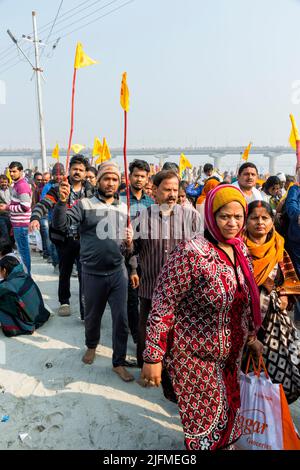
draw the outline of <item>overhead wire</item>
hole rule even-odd
[[[51,36],[53,30],[57,21],[58,16],[62,6],[64,0],[61,0],[61,2],[60,4],[57,12],[52,25],[47,37],[45,41],[45,42],[46,47]],[[45,48],[44,48],[41,53],[40,57],[41,59],[45,50]]]
[[[5,58],[9,55],[14,51],[15,53],[15,49],[14,45],[12,45],[0,51],[0,61]],[[82,6],[90,2],[92,0],[84,0],[86,1],[82,2],[78,5],[77,6],[70,9],[60,15],[60,18],[62,18],[75,10],[76,10]],[[39,28],[38,33],[39,34],[40,34],[48,30],[48,26],[53,24],[53,21],[50,21]],[[92,3],[85,8],[87,9],[91,7],[96,3],[97,3],[104,0],[97,0]],[[81,9],[80,11],[67,17],[64,21],[78,13],[79,13],[85,9]],[[30,36],[34,33],[32,32],[28,34],[25,36]]]
[[[79,30],[84,28],[121,9],[133,2],[136,0],[128,0],[128,1],[119,6],[92,20],[72,30],[67,32],[58,39],[61,39],[67,37]],[[82,17],[76,21],[71,23],[67,25],[63,28],[59,30],[54,32],[56,34],[67,29],[69,27],[78,23],[99,11],[117,2],[119,0],[113,0],[99,8],[91,13]],[[19,60],[8,67],[0,70],[0,74],[5,72],[14,67],[21,61]],[[2,65],[5,65],[13,59],[13,58],[10,59]],[[56,40],[50,43],[51,44],[57,42],[57,38]],[[81,5],[87,2],[83,2]],[[98,0],[98,2],[103,0]],[[50,23],[53,24],[53,22]],[[1,68],[1,63],[0,67]]]
[[[117,7],[103,15],[77,28],[61,36],[61,39],[70,35],[79,30],[84,28],[103,18],[113,13],[134,2],[136,0],[130,0],[126,2],[118,7]]]
[[[91,4],[72,14],[67,16],[68,17],[64,18],[62,17],[66,15],[61,15],[60,19],[58,20],[56,24],[59,25],[64,22],[77,15],[82,12],[87,10],[98,3],[100,3],[104,1],[105,0],[94,0]],[[39,31],[39,35],[40,34],[43,32],[45,32],[45,28],[42,27]],[[79,6],[76,8],[79,8],[80,4]],[[46,30],[48,29],[47,27]]]

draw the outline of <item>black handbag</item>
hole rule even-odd
[[[300,395],[300,334],[286,311],[280,311],[278,304],[278,300],[276,292],[272,291],[271,296],[270,308],[263,321],[262,327],[258,335],[264,345],[263,358],[265,362],[268,373],[273,383],[277,383],[282,384],[288,403],[290,404],[297,400]]]

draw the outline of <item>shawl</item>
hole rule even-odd
[[[284,238],[273,229],[273,233],[269,241],[266,242],[262,245],[258,245],[252,241],[250,239],[246,232],[244,239],[245,243],[248,248],[253,261],[254,275],[255,280],[257,285],[260,286],[265,282],[276,265],[278,263],[283,260],[284,250]]]
[[[204,203],[208,193],[210,191],[220,184],[220,182],[215,179],[209,179],[205,184],[203,188],[202,192],[197,201],[197,206],[199,203],[199,205]]]

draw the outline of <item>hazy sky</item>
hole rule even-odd
[[[198,146],[247,145],[250,139],[257,145],[286,145],[290,128],[289,113],[293,112],[300,126],[300,104],[292,104],[292,83],[300,79],[300,0],[134,0],[133,2],[83,29],[61,39],[52,57],[47,57],[51,51],[48,47],[43,58],[45,81],[43,88],[47,147],[53,147],[57,140],[61,146],[67,146],[69,130],[71,90],[74,55],[77,41],[82,41],[86,53],[101,63],[78,71],[75,119],[74,142],[92,146],[95,135],[106,137],[111,147],[121,146],[123,139],[123,115],[119,103],[120,83],[123,70],[127,72],[131,98],[128,141],[129,147],[146,146]],[[18,38],[32,31],[31,11],[36,9],[39,28],[54,19],[61,0],[0,0],[0,79],[6,82],[6,105],[0,105],[0,146],[39,147],[35,92],[35,85],[29,65],[23,61],[8,70],[3,71],[16,61],[17,53],[14,48],[7,50],[13,44],[5,31],[9,28]],[[50,42],[78,27],[124,4],[128,0],[64,0],[58,21],[50,38]],[[22,47],[31,50],[30,57],[34,59],[31,43],[23,42]],[[52,24],[39,37],[45,41]],[[75,9],[63,16],[69,9]]]

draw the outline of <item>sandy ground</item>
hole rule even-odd
[[[80,361],[84,350],[84,327],[79,317],[77,280],[72,277],[72,294],[71,305],[73,313],[71,317],[61,318],[54,314],[45,325],[31,336],[22,336],[15,338],[5,338],[0,332],[0,353],[6,352],[5,364],[0,364],[0,419],[5,415],[9,416],[8,422],[0,422],[0,449],[113,449],[126,450],[131,449],[184,450],[182,429],[176,405],[164,399],[161,388],[144,389],[135,382],[125,383],[111,371],[111,322],[109,309],[105,313],[101,330],[101,344],[98,348],[96,360],[92,366],[85,365]],[[53,274],[53,267],[44,263],[39,255],[33,254],[32,260],[34,277],[42,292],[45,301],[55,313],[57,308],[57,276]],[[300,430],[300,405],[299,400],[291,408],[296,425]],[[135,349],[130,336],[128,344],[128,356],[133,358]],[[130,369],[137,379],[139,375],[139,369]]]
[[[45,325],[30,336],[22,336],[15,338],[6,338],[1,334],[1,350],[5,349],[6,361],[0,368],[0,418],[5,415],[9,416],[8,422],[0,422],[0,449],[184,449],[181,425],[176,405],[164,399],[161,389],[144,389],[135,382],[125,383],[111,370],[111,321],[109,309],[105,312],[101,329],[101,346],[98,346],[96,360],[92,366],[84,365],[81,360],[84,349],[84,328],[79,316],[77,279],[72,278],[72,292],[71,305],[73,314],[65,319],[53,314]],[[38,255],[33,254],[33,274],[43,294],[45,302],[56,312],[57,306],[57,275],[53,275],[53,266],[45,264]],[[133,357],[135,349],[130,336],[128,343],[128,357]],[[138,378],[140,369],[129,369]],[[19,433],[28,435],[22,442]]]

